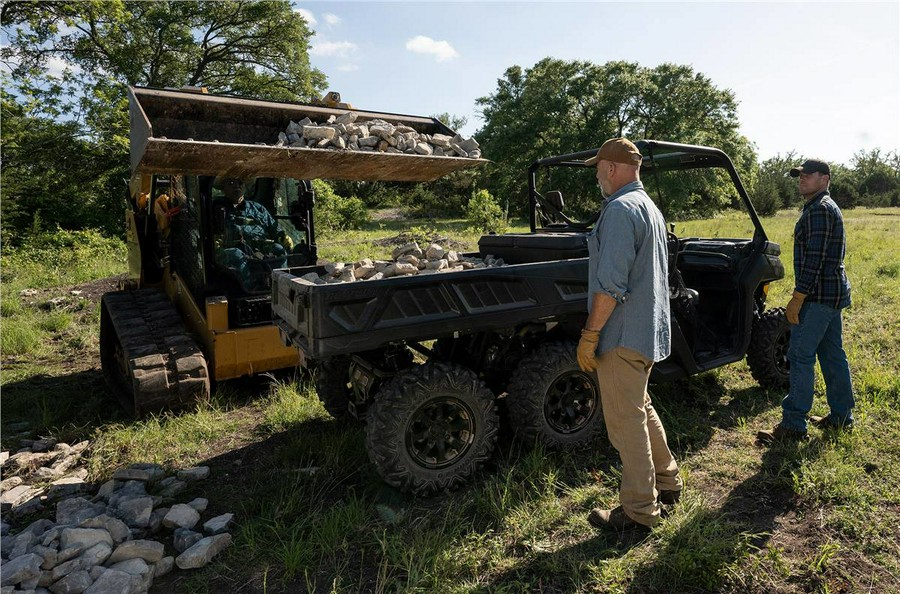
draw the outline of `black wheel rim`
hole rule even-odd
[[[590,423],[597,411],[599,402],[599,394],[597,389],[584,372],[576,371],[571,371],[557,377],[548,389],[544,406],[544,414],[548,424],[553,430],[563,434],[570,434],[575,433],[583,429]]]
[[[790,331],[786,330],[778,334],[774,342],[773,354],[775,367],[783,376],[788,376],[790,367],[788,357],[788,353],[790,337]]]
[[[437,469],[451,466],[464,457],[471,447],[475,438],[476,426],[473,412],[468,405],[456,398],[450,397],[440,397],[427,401],[415,411],[407,427],[405,439],[407,451],[416,464],[427,469]]]

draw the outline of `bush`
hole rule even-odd
[[[782,205],[782,200],[777,182],[770,177],[764,177],[758,180],[756,185],[750,193],[751,200],[756,211],[759,216],[773,216]]]
[[[20,245],[10,249],[4,249],[3,258],[3,282],[17,281],[21,284],[35,288],[81,283],[126,272],[126,248],[121,240],[105,236],[96,230],[80,230],[74,231],[57,229],[53,231],[36,232],[23,236]]]
[[[466,211],[467,217],[475,228],[483,232],[489,232],[504,233],[507,229],[507,217],[494,197],[486,190],[482,189],[474,192],[469,200]]]
[[[321,180],[314,180],[313,185],[316,196],[316,202],[314,211],[315,223],[317,231],[324,232],[353,229],[359,229],[370,220],[365,202],[354,196],[345,198],[337,194],[328,183]]]

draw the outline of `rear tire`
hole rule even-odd
[[[595,376],[581,371],[577,363],[575,343],[567,342],[544,343],[523,358],[513,375],[506,400],[511,424],[518,438],[529,443],[538,442],[550,448],[570,447],[589,443],[605,430],[602,414],[600,392]]]
[[[492,454],[497,438],[499,423],[494,396],[476,374],[461,366],[445,362],[431,361],[421,365],[402,371],[380,389],[367,415],[366,441],[369,458],[387,483],[398,488],[426,494],[451,489],[469,480]]]
[[[789,373],[790,365],[787,357],[791,328],[786,318],[785,308],[775,308],[764,312],[755,322],[747,355],[747,363],[755,380],[763,387],[767,389],[784,389],[789,387]]]

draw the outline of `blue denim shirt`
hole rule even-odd
[[[614,298],[618,303],[601,331],[598,350],[600,354],[620,346],[636,351],[653,361],[661,361],[670,354],[670,319],[668,277],[667,235],[663,216],[644,190],[642,183],[638,181],[626,185],[606,199],[601,216],[588,236],[589,258],[589,285],[588,308],[590,312],[595,293],[602,292]]]

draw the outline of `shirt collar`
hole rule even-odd
[[[814,196],[805,202],[803,206],[803,210],[804,210],[814,203],[816,202],[824,196],[828,196],[830,194],[827,188]]]
[[[643,184],[638,179],[637,181],[631,182],[623,186],[618,190],[605,199],[604,205],[607,204],[632,191],[644,188]]]

